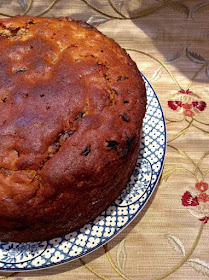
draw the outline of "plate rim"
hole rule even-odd
[[[143,209],[157,187],[158,184],[161,176],[165,160],[165,158],[167,147],[167,132],[165,118],[161,103],[154,89],[148,80],[145,76],[145,75],[140,72],[142,77],[145,82],[147,82],[153,93],[158,102],[158,106],[160,109],[162,114],[161,121],[163,121],[164,127],[164,136],[165,138],[164,143],[164,147],[163,152],[164,152],[161,163],[160,169],[157,174],[157,177],[151,190],[149,194],[145,200],[144,200],[143,204],[131,218],[115,233],[111,236],[102,241],[94,247],[93,248],[89,248],[87,252],[84,252],[66,259],[59,261],[61,262],[46,264],[47,265],[42,265],[38,267],[20,268],[4,268],[0,267],[0,271],[3,272],[25,272],[41,270],[47,269],[62,265],[66,263],[69,263],[87,255],[98,249],[103,246],[107,243],[109,242],[119,234],[136,218]],[[26,261],[22,261],[24,262],[18,262],[20,263],[18,264],[28,262]],[[6,263],[1,261],[1,258],[0,263],[1,264]],[[47,247],[49,244],[49,239],[47,242]],[[62,238],[62,236],[58,237],[56,238]],[[31,242],[24,242],[27,243],[33,243]],[[46,247],[44,251],[48,248]],[[10,265],[16,265],[14,264],[16,263],[12,264]],[[147,190],[146,190],[144,194],[143,195],[145,194]],[[93,223],[93,220],[92,222],[89,223]],[[35,259],[36,257],[32,258]],[[41,255],[37,256],[38,257]],[[31,258],[30,261],[32,260]]]

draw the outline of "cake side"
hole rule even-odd
[[[135,64],[124,50],[119,47],[117,43],[85,24],[66,18],[59,18],[16,17],[11,19],[0,19],[0,26],[0,138],[1,142],[0,153],[0,241],[36,241],[52,238],[68,232],[77,229],[96,217],[116,199],[127,183],[133,171],[138,154],[142,124],[146,106],[146,94],[143,80]]]

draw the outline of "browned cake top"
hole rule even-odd
[[[70,180],[72,187],[82,187],[83,182],[89,181],[89,185],[96,181],[89,178],[110,162],[122,158],[127,155],[134,141],[138,139],[141,127],[140,122],[144,115],[146,102],[144,84],[135,64],[131,60],[129,56],[112,40],[107,38],[95,29],[85,24],[64,18],[57,19],[51,18],[17,17],[12,19],[0,19],[0,26],[0,160],[0,201],[6,202],[4,206],[0,206],[0,212],[12,217],[16,216],[16,208],[20,213],[20,205],[23,198],[29,204],[35,204],[34,198],[50,197],[66,186]],[[10,201],[9,208],[5,205]]]

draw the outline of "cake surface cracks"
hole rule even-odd
[[[24,233],[26,239],[39,240],[42,236],[47,239],[52,236],[46,234],[50,227],[54,227],[52,220],[57,221],[53,237],[63,233],[63,229],[70,230],[89,220],[87,214],[81,212],[82,206],[85,213],[98,213],[111,203],[112,198],[101,200],[105,195],[115,197],[119,192],[117,186],[126,184],[136,161],[143,118],[145,113],[146,99],[144,83],[135,64],[126,53],[113,40],[108,38],[95,29],[90,27],[86,24],[65,18],[41,18],[22,16],[9,19],[0,19],[0,141],[0,240],[24,240]],[[80,213],[80,224],[75,217],[76,212]],[[130,168],[124,168],[125,162],[130,164]],[[118,176],[114,183],[110,180]],[[83,201],[79,207],[79,198]],[[33,230],[35,235],[30,235]]]

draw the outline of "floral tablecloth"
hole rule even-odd
[[[131,224],[112,240],[102,247],[78,260],[48,269],[29,272],[7,273],[0,272],[2,279],[7,278],[19,280],[46,279],[86,279],[90,280],[103,279],[109,280],[124,279],[156,279],[186,279],[206,279],[209,275],[209,178],[209,43],[209,1],[183,0],[80,0],[53,0],[0,0],[0,7],[1,17],[21,14],[52,16],[69,16],[73,18],[86,21],[117,42],[126,50],[152,85],[161,103],[165,117],[167,129],[167,149],[164,168],[159,184],[147,204]]]

